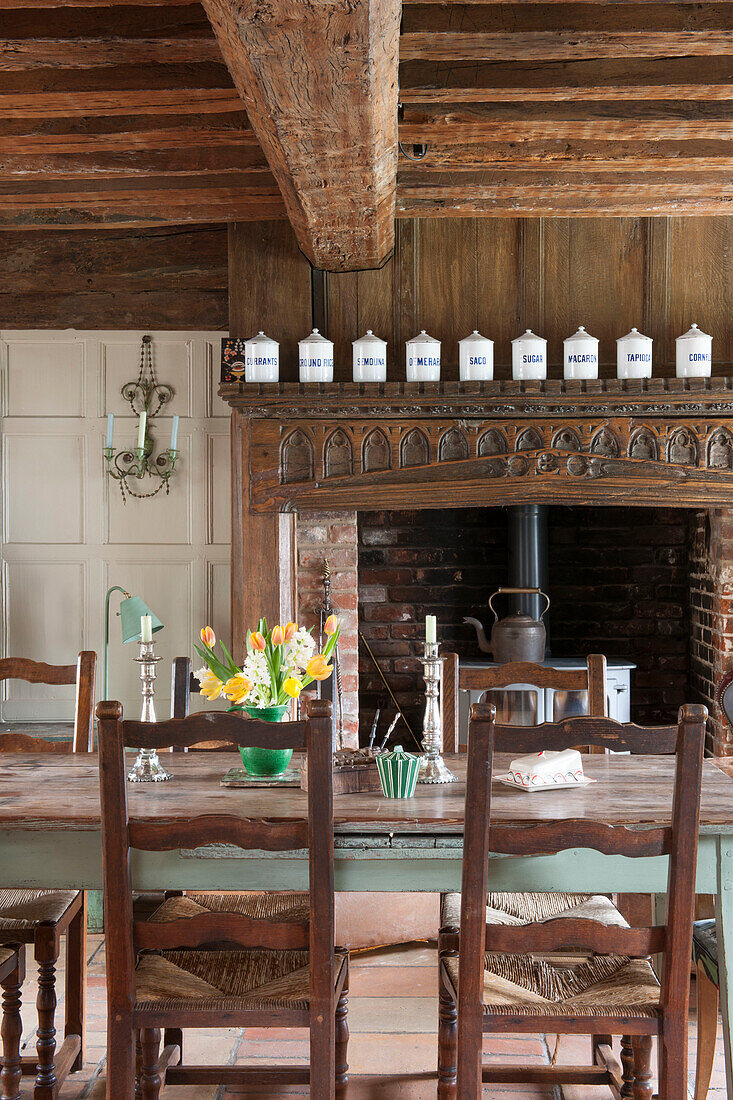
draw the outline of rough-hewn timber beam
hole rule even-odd
[[[316,267],[339,271],[379,267],[393,249],[397,140],[398,68],[400,0],[274,0],[266,6],[254,0],[203,0],[226,62],[247,109],[248,116],[281,189],[285,205],[301,249]]]
[[[733,48],[733,31],[654,32],[634,31],[615,32],[600,30],[596,32],[553,31],[535,31],[511,33],[479,33],[417,32],[402,34],[400,46],[401,61],[431,60],[436,61],[538,61],[621,58],[654,58],[728,56]]]

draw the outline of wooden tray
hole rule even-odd
[[[333,795],[375,791],[382,791],[376,764],[372,763],[356,766],[344,766],[334,765],[333,770]],[[308,790],[307,760],[304,760],[300,775],[300,785],[303,792]]]

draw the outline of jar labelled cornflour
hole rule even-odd
[[[676,339],[676,377],[710,377],[712,369],[712,337],[699,329],[697,325],[693,323],[690,329]]]

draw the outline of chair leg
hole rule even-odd
[[[20,1052],[20,1046],[22,1035],[22,1027],[20,1011],[21,1005],[21,988],[24,975],[22,963],[2,983],[2,1023],[0,1027],[0,1034],[2,1041],[2,1068],[0,1072],[0,1099],[5,1100],[20,1100],[20,1084],[22,1074]]]
[[[85,1054],[86,977],[87,927],[87,897],[85,892],[80,909],[69,925],[66,946],[66,993],[65,1036],[80,1035],[81,1047],[76,1059],[70,1068],[71,1073],[83,1069]]]
[[[349,1039],[348,1016],[348,1001],[349,981],[348,970],[336,1008],[335,1019],[335,1082],[336,1096],[341,1097],[345,1096],[348,1079],[348,1045]],[[348,961],[344,965],[348,967]]]
[[[135,1056],[136,1044],[131,1018],[114,1012],[110,1007],[107,1029],[107,1053],[106,1100],[128,1100],[135,1091]]]
[[[621,1041],[621,1051],[620,1055],[622,1068],[622,1079],[623,1083],[620,1095],[623,1100],[632,1100],[633,1096],[634,1074],[634,1057],[632,1036],[622,1036]]]
[[[652,1036],[648,1035],[634,1036],[632,1041],[634,1057],[634,1071],[633,1100],[652,1100],[653,1091],[651,1065],[652,1055]]]
[[[38,989],[36,1002],[38,1019],[36,1048],[37,1054],[37,1071],[34,1092],[34,1100],[55,1100],[57,1089],[57,1081],[55,1069],[56,1038],[55,1015],[57,1004],[55,976],[58,948],[56,944],[52,946],[50,937],[42,943],[36,942],[36,957],[38,964]]]
[[[708,1093],[714,1064],[719,1004],[719,992],[717,986],[708,976],[702,965],[697,965],[697,1047],[695,1089],[694,1100],[705,1100]]]
[[[686,1027],[681,1024],[674,1026],[664,1021],[666,1025],[658,1038],[658,1053],[659,1071],[658,1094],[661,1100],[688,1100],[687,1080],[687,1042]]]
[[[156,1028],[141,1029],[140,1038],[142,1053],[142,1063],[140,1077],[140,1087],[142,1100],[158,1100],[162,1083],[162,1078],[158,1069],[161,1034],[160,1029]]]
[[[142,1057],[141,1034],[137,1029],[135,1040],[135,1085],[134,1100],[141,1100],[142,1095],[140,1082],[142,1069]]]
[[[438,1100],[455,1100],[457,1092],[457,1011],[454,999],[441,983],[439,994],[438,1068]]]

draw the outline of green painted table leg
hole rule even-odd
[[[96,890],[87,892],[87,929],[89,933],[101,933],[103,930],[103,892]]]
[[[733,1098],[733,1061],[731,1027],[733,1023],[733,983],[728,972],[727,962],[729,955],[733,965],[733,837],[722,836],[718,837],[716,918],[719,960],[720,994],[725,1054],[727,1095]]]

